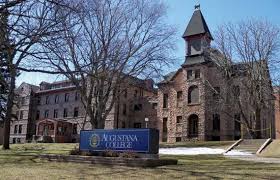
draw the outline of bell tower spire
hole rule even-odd
[[[191,56],[198,55],[202,54],[204,49],[210,47],[211,40],[213,40],[212,36],[205,20],[200,9],[200,5],[201,4],[195,5],[195,7],[194,12],[191,18],[183,35],[183,37],[186,43],[186,56]]]

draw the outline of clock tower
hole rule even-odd
[[[213,39],[205,20],[202,14],[200,9],[200,5],[195,5],[195,10],[183,35],[186,45],[186,62],[188,57],[197,56],[203,54],[204,49],[210,47],[210,44]]]

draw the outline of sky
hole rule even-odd
[[[162,0],[167,6],[167,13],[166,22],[172,25],[177,28],[177,35],[176,44],[177,48],[174,52],[174,56],[178,57],[175,63],[177,66],[173,67],[174,69],[167,69],[166,73],[173,70],[173,71],[183,63],[185,51],[184,53],[185,46],[184,41],[181,37],[184,32],[187,25],[192,15],[196,4],[200,4],[200,8],[211,32],[215,31],[216,28],[220,25],[227,22],[236,22],[252,18],[261,19],[265,19],[269,21],[273,24],[280,26],[280,0]],[[19,85],[23,82],[25,82],[38,85],[41,81],[45,81],[50,82],[63,79],[63,77],[58,77],[51,75],[42,74],[38,73],[22,73],[17,81],[17,85]]]

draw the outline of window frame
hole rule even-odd
[[[74,112],[73,117],[79,117],[79,107],[74,107]]]
[[[168,108],[169,101],[169,97],[168,93],[164,93],[163,96],[163,108]]]
[[[55,104],[58,104],[59,102],[59,95],[57,95],[59,94],[55,95]]]
[[[201,78],[201,73],[200,69],[196,69],[195,71],[194,69],[195,79],[197,79]],[[198,74],[198,78],[197,76]]]

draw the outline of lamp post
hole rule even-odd
[[[146,128],[148,128],[148,126],[149,118],[145,118]]]

